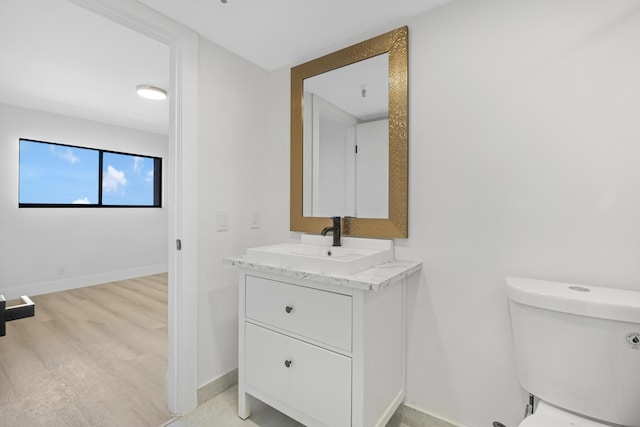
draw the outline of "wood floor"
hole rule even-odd
[[[7,427],[68,427],[83,426],[154,427],[164,424],[172,418],[167,409],[167,274],[151,276],[33,297],[36,307],[36,317],[7,323],[7,335],[0,338],[0,425]]]

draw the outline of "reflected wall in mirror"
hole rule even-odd
[[[291,71],[291,230],[317,233],[330,223],[329,216],[344,216],[344,233],[351,236],[374,237],[407,237],[408,179],[407,163],[408,143],[408,28],[403,27],[295,67]]]

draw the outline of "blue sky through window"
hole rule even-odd
[[[103,170],[99,171],[100,150],[90,149],[25,140],[20,140],[19,204],[51,204],[66,205],[73,204],[96,205],[100,204],[98,188],[99,182],[99,173],[102,173],[102,206],[154,206],[154,195],[155,191],[154,170],[155,163],[158,159],[127,154],[103,152]]]
[[[124,154],[108,153],[104,153],[103,162],[103,205],[153,205],[154,201],[154,159]]]
[[[98,204],[98,184],[99,152],[95,150],[42,143],[20,139],[20,168],[19,203],[60,204],[71,204],[75,203]]]

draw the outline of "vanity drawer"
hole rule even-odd
[[[246,383],[291,406],[316,420],[322,425],[333,427],[351,426],[351,358],[324,349],[250,323],[245,323],[245,379]]]
[[[352,351],[352,296],[334,293],[252,276],[246,276],[246,294],[245,305],[246,317],[335,347],[347,351]]]

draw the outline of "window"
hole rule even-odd
[[[162,166],[160,158],[124,153],[120,153],[24,139],[19,140],[19,207],[161,207],[161,174]]]

